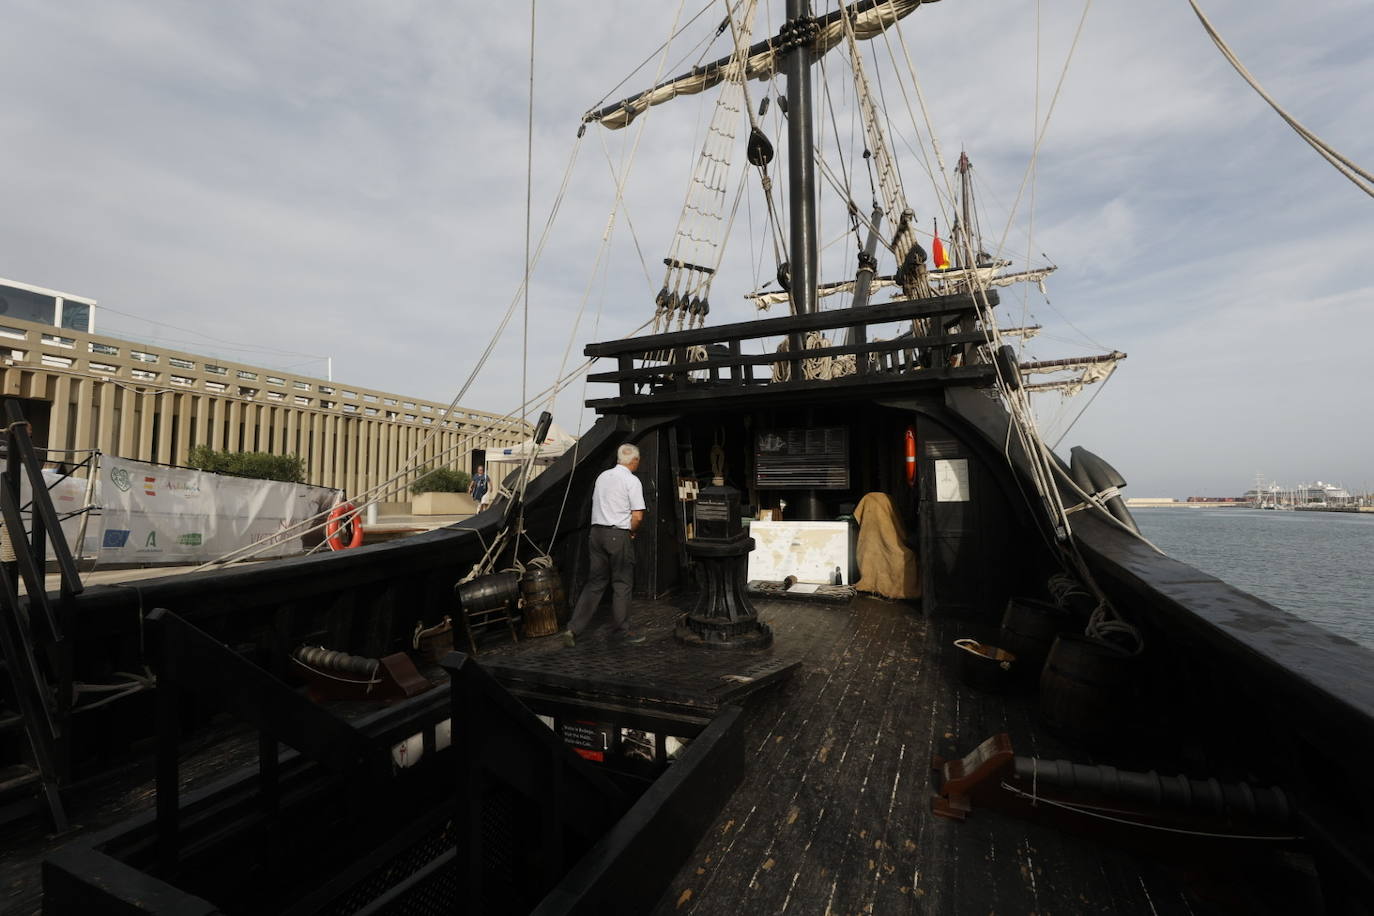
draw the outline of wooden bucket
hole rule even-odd
[[[1040,679],[1040,713],[1047,727],[1064,738],[1089,747],[1110,744],[1117,738],[1123,725],[1131,718],[1136,656],[1118,646],[1078,634],[1060,634],[1054,642]]]
[[[993,693],[1002,692],[1014,675],[1018,656],[999,647],[983,644],[971,638],[962,638],[954,641],[954,646],[960,649],[960,674],[962,682],[973,689]]]
[[[558,569],[550,566],[527,569],[520,583],[520,588],[524,601],[524,636],[529,637],[549,636],[558,632],[568,616],[567,601]]]

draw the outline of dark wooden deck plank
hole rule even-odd
[[[965,632],[960,622],[927,619],[904,605],[863,598],[848,607],[787,606],[769,608],[780,638],[794,626],[809,631],[811,647],[792,681],[758,699],[749,714],[750,755],[743,783],[657,906],[657,914],[986,912],[1065,913],[1190,913],[1189,904],[1168,869],[1045,826],[984,810],[960,824],[933,817],[928,808],[933,789],[930,753],[961,754],[990,734],[1007,730],[1025,752],[1061,755],[1067,750],[1037,731],[1030,699],[972,694],[957,684],[953,654],[943,648]]]
[[[802,750],[800,736],[823,734],[824,718],[815,714],[817,703],[794,702],[795,697],[822,698],[842,689],[849,669],[837,664],[819,665],[810,653],[799,673],[787,684],[761,702],[750,729],[746,781],[762,784],[747,805],[739,805],[736,816],[719,819],[700,844],[682,874],[693,879],[664,898],[688,904],[703,898],[719,885],[729,886],[721,895],[727,900],[750,880],[755,869],[768,861],[755,850],[748,861],[734,853],[741,841],[752,844],[762,823],[769,832],[775,831],[777,822],[791,816],[792,789],[784,800],[768,784],[775,780],[778,786],[799,786],[802,767],[811,752]],[[852,655],[860,633],[848,615],[838,608],[808,608],[809,613],[798,615],[796,605],[779,602],[762,612],[777,632],[807,630],[815,641],[830,644],[839,660]],[[741,799],[745,793],[739,791],[734,798]]]
[[[817,764],[823,765],[833,747],[837,727],[842,727],[844,705],[859,678],[857,660],[862,657],[873,635],[860,627],[844,651],[839,654],[816,694],[817,701],[798,710],[785,731],[774,729],[772,742],[760,763],[766,766],[767,790],[754,817],[754,830],[767,838],[767,842],[752,844],[749,854],[720,862],[741,906],[749,912],[777,912],[777,904],[786,898],[787,885],[796,856],[809,833],[808,828],[822,814],[827,797],[824,784],[817,785]]]
[[[827,883],[832,871],[827,866],[846,845],[841,831],[838,835],[834,823],[853,813],[838,807],[854,800],[862,784],[861,764],[848,755],[861,743],[859,731],[871,720],[882,677],[868,662],[891,635],[891,627],[875,614],[862,621],[857,637],[837,668],[843,681],[827,683],[831,700],[817,705],[825,714],[813,718],[809,732],[787,757],[801,764],[802,772],[794,792],[780,811],[775,811],[771,842],[755,863],[754,871],[741,896],[746,912],[786,912],[796,894],[799,901],[813,901],[810,884]]]
[[[826,773],[830,801],[809,837],[789,898],[843,909],[849,900],[869,898],[873,884],[883,879],[878,863],[884,843],[886,810],[895,761],[884,746],[884,733],[894,725],[893,693],[901,677],[889,676],[885,669],[892,665],[894,650],[905,640],[901,617],[891,615],[879,622],[877,643],[867,655],[873,679],[861,679],[856,685],[861,690],[845,747],[830,763],[833,768]]]

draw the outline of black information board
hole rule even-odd
[[[760,489],[809,490],[814,489],[845,489],[849,487],[849,456],[847,427],[821,427],[817,428],[788,428],[758,431],[755,444],[756,487]]]
[[[572,747],[574,751],[586,759],[597,761],[604,761],[606,754],[610,750],[614,728],[612,724],[585,720],[559,720],[559,729],[564,742]]]

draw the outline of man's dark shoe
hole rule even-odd
[[[574,633],[569,630],[563,632],[562,636],[565,647],[572,648],[576,646],[576,639]]]
[[[641,644],[646,641],[646,637],[642,635],[626,635],[621,641],[626,644]]]

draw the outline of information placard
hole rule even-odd
[[[969,500],[968,460],[963,458],[957,459],[941,459],[935,461],[936,497],[937,502],[961,502]]]

